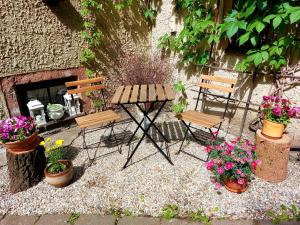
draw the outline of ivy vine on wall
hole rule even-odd
[[[216,17],[216,13],[220,4],[219,0],[203,1],[205,0],[176,0],[176,9],[182,11],[185,15],[183,21],[183,28],[177,36],[166,34],[160,38],[160,47],[177,52],[183,56],[183,62],[187,64],[194,64],[203,65],[209,62],[213,44],[217,44],[222,40],[237,40],[238,44],[241,48],[248,46],[248,50],[245,57],[235,68],[240,71],[245,71],[251,68],[264,69],[275,72],[288,63],[288,59],[292,50],[299,51],[299,38],[297,41],[297,29],[299,29],[300,13],[300,2],[295,0],[235,0],[232,10],[227,14],[222,22],[218,23]]]

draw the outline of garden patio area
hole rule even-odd
[[[288,178],[283,182],[276,184],[269,183],[257,177],[252,181],[248,191],[239,195],[229,192],[225,188],[215,189],[210,180],[210,173],[204,168],[206,164],[183,153],[176,155],[182,138],[184,127],[169,113],[163,113],[157,123],[165,123],[168,128],[163,130],[165,135],[168,130],[167,137],[172,137],[169,145],[171,156],[174,166],[170,165],[147,140],[137,152],[133,159],[133,163],[126,169],[122,169],[128,155],[128,146],[123,145],[121,155],[115,146],[103,146],[99,147],[96,154],[98,157],[89,168],[86,152],[80,149],[82,145],[82,137],[74,139],[80,130],[75,126],[58,128],[50,132],[51,134],[41,134],[46,138],[58,139],[65,138],[65,144],[66,157],[72,160],[74,165],[74,179],[70,185],[62,189],[58,189],[49,185],[44,181],[26,191],[11,195],[9,191],[9,180],[7,167],[1,167],[0,172],[1,176],[0,185],[0,214],[33,215],[74,213],[87,214],[113,214],[119,210],[131,215],[160,217],[164,208],[168,205],[173,205],[179,207],[178,216],[185,217],[191,212],[195,212],[200,209],[207,215],[219,218],[228,218],[232,219],[245,218],[254,219],[268,218],[265,213],[270,210],[276,210],[281,205],[300,204],[300,165],[296,158],[296,154],[291,154],[288,169]],[[130,120],[126,119],[115,126],[118,140],[125,142],[136,127]],[[206,153],[201,144],[189,138],[185,150],[205,159]],[[90,134],[87,141],[94,141],[104,134],[104,130]],[[232,139],[231,135],[222,132],[220,136]],[[95,149],[88,149],[92,154]]]

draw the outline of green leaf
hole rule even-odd
[[[247,42],[249,39],[250,33],[248,32],[240,36],[239,40],[239,44],[240,46]]]
[[[265,51],[261,52],[261,53],[263,61],[267,61],[269,57],[269,55],[267,51]]]
[[[282,21],[282,17],[281,16],[277,16],[273,19],[273,23],[272,24],[274,29],[275,29],[280,25]]]
[[[238,27],[236,23],[231,23],[228,25],[228,29],[227,29],[226,33],[228,37],[229,38],[230,38],[236,34],[238,30],[239,27]]]
[[[267,45],[263,45],[261,48],[261,50],[265,50],[269,48],[270,47],[267,43]]]
[[[257,21],[256,27],[255,27],[258,33],[259,33],[265,28],[265,24],[263,22],[259,21]]]
[[[297,11],[296,11],[290,14],[290,23],[292,24],[298,21],[299,19],[300,21],[300,10],[299,10]]]
[[[257,53],[254,55],[254,63],[256,67],[260,64],[261,64],[263,60],[262,55],[263,54]]]
[[[251,37],[250,40],[253,46],[256,46],[257,45],[258,37],[259,36],[255,35]]]
[[[263,19],[263,22],[270,23],[270,20],[275,18],[276,15],[272,14],[267,16]]]

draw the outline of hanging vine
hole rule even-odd
[[[226,16],[222,22],[218,23],[214,17],[219,1],[189,0],[176,0],[176,9],[185,11],[185,16],[183,22],[183,28],[177,36],[165,35],[160,38],[160,47],[177,52],[183,56],[183,63],[203,65],[209,63],[212,48],[208,45],[218,44],[221,40],[237,40],[238,44],[242,48],[246,46],[248,50],[245,57],[235,68],[240,71],[245,71],[251,68],[262,69],[266,69],[273,72],[278,71],[280,68],[288,63],[287,59],[292,49],[299,51],[299,40],[297,40],[297,29],[299,29],[300,13],[300,5],[299,1],[293,0],[280,0],[276,1],[268,0],[236,0],[232,10]]]

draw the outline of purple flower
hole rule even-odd
[[[9,139],[9,133],[2,133],[1,136],[2,139],[7,140]]]
[[[277,106],[278,107],[273,108],[272,111],[275,116],[281,116],[282,114],[281,108]]]
[[[288,110],[288,116],[292,118],[295,118],[300,111],[300,108],[298,107],[294,107]]]

